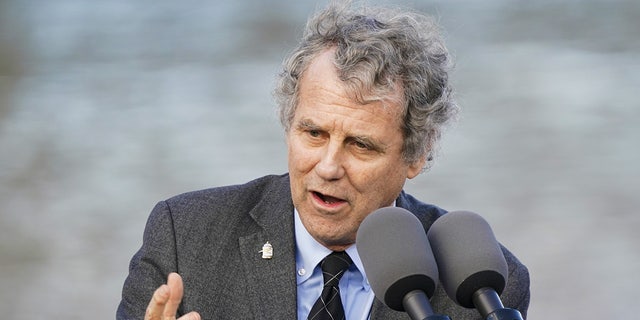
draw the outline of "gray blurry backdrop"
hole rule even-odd
[[[140,245],[145,221],[153,204],[174,194],[213,186],[242,183],[263,174],[286,172],[285,146],[271,93],[281,60],[297,41],[306,17],[326,2],[241,0],[235,1],[158,1],[0,0],[0,311],[5,319],[113,319],[129,260]],[[530,319],[634,319],[640,275],[640,169],[640,105],[640,1],[436,1],[398,0],[393,3],[434,14],[442,24],[457,66],[452,76],[463,111],[461,121],[446,134],[435,167],[407,184],[406,189],[420,198],[451,210],[468,209],[486,216],[498,238],[530,267],[532,284]]]

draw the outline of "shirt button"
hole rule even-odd
[[[300,268],[302,269],[299,269],[297,273],[298,273],[299,276],[304,276],[306,274],[306,270],[304,268]]]

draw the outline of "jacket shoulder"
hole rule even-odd
[[[217,210],[217,208],[226,209],[221,211],[227,211],[231,207],[236,208],[249,207],[267,197],[277,196],[282,197],[282,193],[289,193],[289,179],[287,174],[282,175],[269,175],[241,184],[224,186],[205,189],[187,192],[172,197],[164,201],[172,211],[183,212],[192,212]]]
[[[403,191],[400,195],[397,200],[397,206],[404,208],[413,213],[422,223],[426,232],[437,219],[448,211],[435,205],[423,202],[408,194]]]
[[[206,237],[213,234],[223,235],[232,230],[243,229],[242,233],[249,233],[259,230],[257,224],[261,214],[274,215],[274,211],[280,212],[279,208],[287,206],[291,201],[288,175],[269,175],[251,181],[244,184],[232,185],[187,192],[159,202],[148,220],[152,223],[160,219],[167,220],[177,235],[179,243],[200,240],[196,237]]]

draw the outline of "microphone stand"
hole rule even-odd
[[[493,288],[486,287],[480,289],[474,293],[472,298],[474,305],[485,320],[523,320],[522,316],[518,310],[507,308],[504,307],[497,293]]]
[[[403,299],[403,306],[405,310],[408,314],[412,320],[450,320],[450,316],[435,314],[430,304],[427,296],[425,292],[421,290],[413,290],[405,295]]]

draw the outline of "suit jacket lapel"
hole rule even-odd
[[[297,311],[295,268],[295,251],[293,209],[288,181],[288,176],[279,180],[279,183],[265,191],[261,204],[255,207],[250,213],[258,225],[262,227],[262,231],[239,238],[239,245],[247,283],[248,295],[247,307],[251,307],[254,311],[256,318],[267,319],[296,319]],[[267,241],[273,246],[273,257],[269,259],[263,259],[260,250]]]

